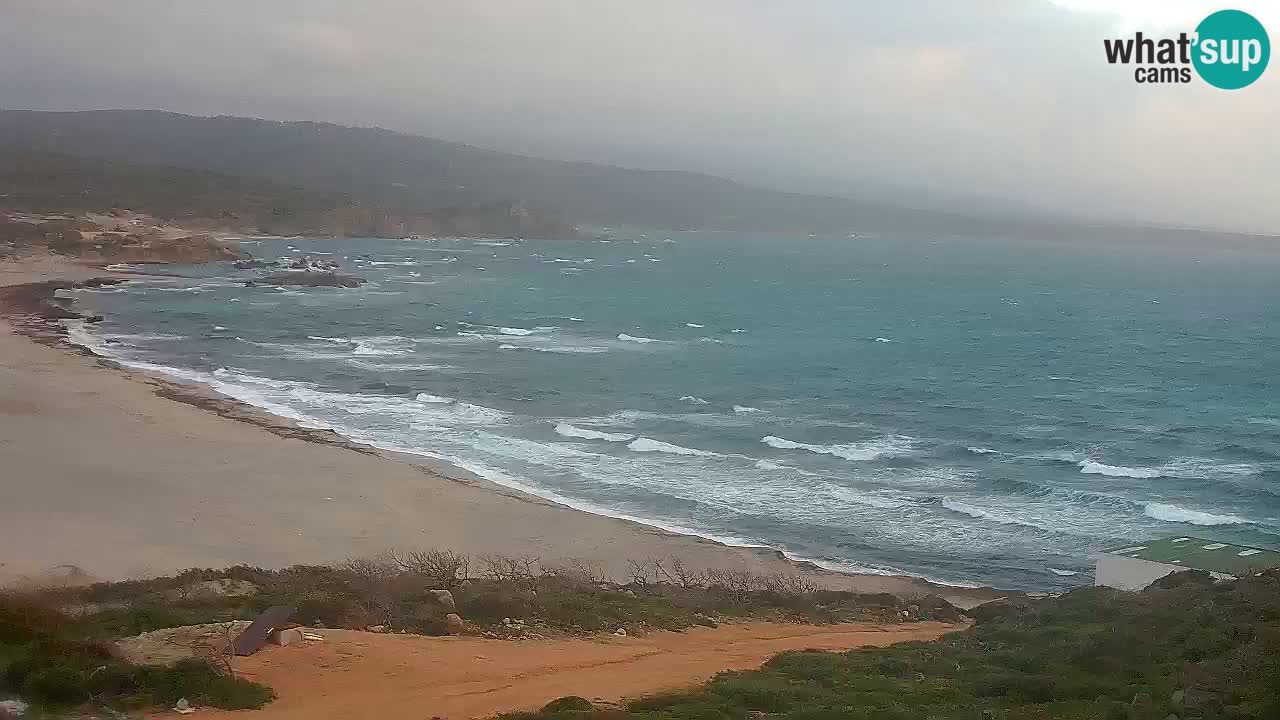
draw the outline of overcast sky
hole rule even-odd
[[[197,114],[229,114],[379,126],[527,154],[645,167],[697,170],[788,190],[897,197],[905,204],[975,198],[975,205],[1045,208],[1072,215],[1119,217],[1280,232],[1280,140],[1280,66],[1248,88],[1228,93],[1203,84],[1152,86],[1135,84],[1131,69],[1105,64],[1101,39],[1139,31],[1177,35],[1223,4],[1191,0],[893,0],[417,0],[218,0],[0,0],[0,107],[32,109],[157,108]],[[1278,36],[1280,8],[1264,1],[1227,3],[1252,12]]]

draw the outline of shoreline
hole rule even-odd
[[[483,497],[466,497],[462,502],[484,522],[484,497],[514,503],[515,516],[537,513],[540,526],[549,521],[558,526],[557,540],[528,531],[525,539],[547,556],[568,558],[576,548],[581,559],[603,565],[611,575],[623,574],[629,548],[636,559],[673,556],[702,567],[739,567],[757,572],[799,573],[828,587],[866,592],[890,592],[901,595],[935,593],[964,608],[1016,593],[944,584],[909,575],[861,574],[826,568],[810,561],[791,558],[777,548],[734,545],[690,533],[683,533],[633,518],[593,512],[479,476],[446,460],[384,449],[350,439],[332,430],[307,427],[217,392],[214,388],[159,376],[96,354],[68,338],[68,332],[60,323],[67,315],[32,320],[32,298],[97,278],[112,282],[151,275],[143,272],[115,272],[63,258],[50,257],[0,261],[0,346],[11,342],[38,343],[89,371],[85,380],[92,386],[114,374],[156,403],[176,403],[188,411],[233,422],[262,438],[325,448],[357,458],[370,473],[378,463],[391,463],[410,472],[419,485],[445,484]],[[335,556],[332,548],[325,555],[330,562],[406,544],[403,531],[373,536],[364,528],[362,542]],[[281,556],[276,565],[313,561],[310,555],[256,547],[254,555]],[[483,551],[467,541],[449,543],[431,539],[416,547],[448,547],[470,553]],[[527,542],[505,541],[500,548],[482,550],[520,554],[530,549]],[[185,570],[182,547],[170,547],[173,561],[167,571]],[[81,570],[88,575],[116,578],[119,572],[90,565]],[[0,557],[0,581],[14,576],[11,559]],[[79,562],[68,559],[43,564],[47,568]],[[150,405],[134,394],[127,406]],[[381,485],[357,488],[377,495]],[[249,558],[235,556],[227,564],[248,562]],[[378,504],[379,499],[361,495],[362,501]],[[325,529],[308,526],[308,536]],[[26,303],[14,303],[14,296],[25,298]],[[281,480],[286,487],[298,479]],[[335,538],[328,537],[326,545],[335,545]],[[584,544],[594,551],[581,553]],[[294,453],[312,453],[294,447]],[[400,494],[416,488],[398,488]],[[269,447],[274,454],[283,448]]]

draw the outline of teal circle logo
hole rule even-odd
[[[1268,64],[1270,53],[1269,37],[1263,25],[1250,14],[1239,10],[1222,10],[1208,16],[1196,27],[1197,37],[1192,59],[1195,69],[1202,79],[1214,87],[1226,90],[1240,89],[1253,83],[1260,77]]]

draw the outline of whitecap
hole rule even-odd
[[[329,337],[308,335],[307,338],[311,340],[326,342],[337,344],[353,344],[352,340],[348,338],[338,337]]]
[[[979,519],[1007,525],[1014,525],[1039,529],[1038,525],[1011,515],[949,498],[943,498],[941,505],[945,509]]]
[[[610,442],[628,442],[635,438],[633,434],[613,433],[576,427],[568,423],[560,422],[555,425],[555,433],[567,437],[586,439],[604,440]]]
[[[682,401],[697,405],[705,405],[709,404],[709,401],[693,395],[684,395],[678,399]]]
[[[1059,576],[1068,577],[1078,575],[1078,571],[1060,569],[1052,567],[1048,567],[1047,569],[1054,574]]]
[[[1202,526],[1211,526],[1241,524],[1250,524],[1250,520],[1234,515],[1223,515],[1194,510],[1167,503],[1148,502],[1144,506],[1144,513],[1149,517],[1166,522],[1191,524]]]
[[[634,336],[624,333],[617,334],[617,339],[625,341],[634,342],[643,344],[664,342],[663,341],[651,338],[639,336]]]
[[[999,454],[1000,451],[994,449],[983,447],[971,446],[965,448],[968,452],[979,455],[992,454]]]
[[[383,336],[377,337],[354,338],[355,347],[352,351],[352,355],[363,356],[398,356],[412,354],[413,339],[397,336]]]
[[[686,322],[685,325],[686,327],[700,329],[705,327],[705,325],[691,322]]]
[[[889,339],[882,337],[876,337],[874,342],[883,343],[889,343],[893,341]]]
[[[827,454],[851,461],[869,461],[880,457],[901,455],[910,452],[912,439],[905,436],[888,436],[864,443],[835,444],[825,445],[798,442],[771,435],[762,438],[761,442],[779,449],[798,449],[821,454]]]
[[[737,405],[733,405],[732,410],[736,413],[741,413],[745,414],[752,413],[761,413],[766,412],[758,408],[747,406]]]
[[[738,328],[736,329],[731,329],[730,332],[733,333],[742,333],[747,332],[743,329]]]
[[[1151,468],[1136,468],[1108,465],[1090,460],[1086,460],[1079,463],[1082,474],[1098,474],[1113,477],[1123,477],[1139,479],[1148,479],[1161,477],[1161,470]]]
[[[639,452],[658,452],[685,456],[718,457],[717,453],[686,447],[642,437],[638,437],[627,445],[629,449]]]
[[[435,395],[423,392],[416,395],[415,400],[418,402],[433,404],[450,404],[456,401],[452,398]]]

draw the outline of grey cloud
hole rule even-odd
[[[1102,60],[1101,39],[1116,32],[1107,16],[1065,10],[1044,0],[968,3],[928,0],[876,3],[818,0],[778,3],[761,0],[557,0],[224,2],[0,0],[0,105],[44,109],[154,107],[186,112],[372,124],[482,145],[561,158],[712,172],[755,183],[809,192],[878,194],[912,205],[939,198],[984,197],[988,206],[1040,207],[1063,213],[1259,229],[1280,229],[1274,173],[1280,146],[1269,139],[1280,109],[1278,69],[1244,92],[1226,93],[1201,86],[1144,87]]]

